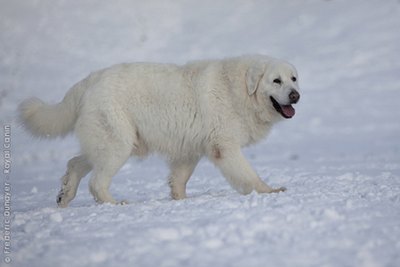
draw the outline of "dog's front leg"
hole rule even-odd
[[[170,164],[171,172],[169,178],[169,183],[171,190],[171,197],[176,200],[182,199],[186,198],[186,185],[197,164],[199,160],[197,158],[190,161],[180,161],[174,162]]]
[[[275,189],[269,186],[264,182],[260,178],[257,174],[252,168],[242,153],[240,147],[230,148],[219,145],[213,147],[211,154],[211,159],[221,171],[232,187],[242,194],[249,194],[254,190],[259,193],[269,193],[285,191],[286,189],[282,187]]]

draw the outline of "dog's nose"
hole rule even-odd
[[[289,95],[290,102],[293,104],[297,103],[299,101],[300,95],[295,89],[292,89],[291,93]]]

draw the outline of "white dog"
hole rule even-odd
[[[241,152],[241,148],[258,141],[266,135],[273,124],[282,118],[290,118],[296,114],[292,104],[297,103],[299,98],[296,68],[286,62],[264,56],[257,55],[218,60],[192,62],[182,66],[167,64],[137,63],[116,65],[93,73],[72,87],[61,103],[49,105],[36,98],[27,99],[19,107],[20,116],[25,127],[35,136],[52,138],[66,135],[74,129],[81,144],[81,155],[73,158],[68,163],[68,169],[62,180],[62,187],[56,201],[60,207],[66,207],[75,196],[81,178],[93,170],[90,182],[90,191],[98,203],[119,203],[108,193],[112,178],[131,155],[143,157],[153,152],[157,152],[165,156],[171,169],[169,180],[172,198],[181,199],[186,197],[186,184],[198,162],[203,156],[207,156],[221,171],[229,183],[240,193],[247,194],[254,190],[260,193],[283,192],[285,188],[274,189],[264,183],[250,165]]]

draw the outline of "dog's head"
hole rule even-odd
[[[262,62],[256,62],[249,67],[246,73],[246,83],[248,94],[251,96],[256,94],[257,99],[262,99],[263,104],[272,107],[275,112],[286,119],[293,117],[295,114],[295,110],[292,105],[297,103],[300,97],[298,83],[298,76],[295,67],[285,61],[273,59],[269,59]]]

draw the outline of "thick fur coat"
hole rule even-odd
[[[247,194],[255,190],[260,193],[282,192],[284,188],[273,189],[263,182],[241,153],[241,148],[256,142],[265,137],[273,124],[284,117],[289,118],[294,115],[293,104],[299,100],[297,70],[287,62],[259,55],[217,60],[192,62],[182,66],[170,64],[138,63],[117,65],[93,73],[72,87],[66,95],[61,103],[53,105],[46,104],[36,98],[27,99],[19,107],[21,120],[26,128],[35,136],[52,138],[65,135],[74,130],[79,139],[81,147],[81,155],[69,160],[68,169],[62,180],[62,187],[56,201],[60,207],[66,207],[75,196],[80,180],[91,171],[90,190],[97,202],[119,203],[111,195],[108,190],[113,177],[131,155],[142,157],[154,152],[162,154],[168,162],[171,170],[169,180],[172,198],[181,199],[186,197],[186,184],[198,162],[204,156],[208,157],[220,170],[229,183],[240,193]]]

